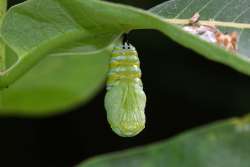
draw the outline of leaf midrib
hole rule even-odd
[[[67,37],[65,33],[64,36],[58,36],[50,40],[54,42],[45,43],[47,42],[42,43],[38,46],[32,49],[28,52],[26,53],[17,60],[17,62],[3,72],[0,73],[0,88],[6,87],[8,85],[13,82],[19,77],[27,71],[28,69],[33,67],[31,64],[38,62],[38,60],[42,58],[42,55],[47,54],[51,49],[55,48],[55,45],[59,45],[67,41],[68,38],[71,38],[72,40],[77,39],[80,37],[81,37],[82,31],[75,31],[71,32],[68,32]],[[41,53],[38,55],[36,54],[36,56],[29,56],[32,55],[35,53]],[[53,46],[50,44],[55,43]],[[63,41],[62,39],[63,37]]]
[[[248,23],[243,23],[227,22],[222,21],[208,20],[200,20],[199,23],[201,23],[203,25],[209,25],[213,26],[214,25],[220,27],[236,28],[241,29],[250,29],[250,24]],[[189,19],[165,19],[165,21],[171,24],[185,25],[189,23]]]

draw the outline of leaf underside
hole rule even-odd
[[[192,49],[209,59],[226,64],[245,74],[250,74],[250,68],[248,58],[248,40],[249,30],[231,29],[220,27],[222,31],[236,31],[240,33],[239,50],[239,55],[232,54],[217,46],[206,42],[197,37],[185,32],[178,26],[167,23],[165,19],[174,17],[188,19],[191,17],[194,12],[200,12],[202,20],[207,20],[213,18],[220,21],[233,21],[247,24],[249,12],[248,8],[250,2],[242,0],[224,2],[223,0],[192,0],[173,0],[162,4],[150,10],[150,12],[127,6],[94,0],[29,0],[12,8],[8,11],[1,28],[1,38],[9,48],[6,54],[7,60],[7,70],[1,73],[0,82],[0,87],[4,88],[0,91],[0,113],[7,114],[11,113],[23,115],[40,115],[54,113],[53,111],[62,111],[75,105],[84,102],[94,95],[103,83],[105,79],[111,50],[114,43],[122,33],[134,29],[154,29],[158,30],[184,46]]]
[[[242,119],[232,119],[220,122],[182,134],[169,140],[148,146],[125,151],[105,155],[90,159],[76,167],[150,167],[224,167],[249,167],[250,161],[249,157],[250,149],[249,145],[250,135],[250,118],[249,116]]]
[[[170,19],[187,19],[191,18],[193,14],[197,12],[201,14],[200,20],[211,20],[224,22],[235,23],[245,23],[250,25],[250,1],[240,0],[230,0],[226,1],[222,0],[172,0],[161,4],[151,9],[150,11],[162,17]],[[250,59],[249,49],[250,41],[248,40],[250,37],[250,28],[241,28],[239,24],[239,28],[222,27],[218,27],[221,31],[229,33],[235,31],[239,34],[238,49],[237,53],[241,56],[246,59]]]

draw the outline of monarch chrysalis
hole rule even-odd
[[[107,113],[108,122],[115,133],[123,137],[131,137],[136,135],[144,129],[145,125],[145,115],[144,111],[146,102],[146,96],[143,90],[143,87],[141,79],[141,75],[140,64],[137,52],[135,48],[130,44],[124,42],[123,44],[119,44],[113,48],[110,65],[110,70],[108,74],[107,85],[107,92],[105,98],[105,106]]]

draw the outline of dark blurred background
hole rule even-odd
[[[146,111],[147,119],[147,124],[145,130],[135,138],[122,138],[115,135],[110,129],[106,119],[106,115],[103,102],[105,91],[104,87],[87,105],[76,108],[71,111],[64,114],[46,118],[36,119],[14,118],[0,118],[0,167],[70,167],[90,157],[101,154],[147,144],[169,138],[186,130],[213,122],[219,120],[236,116],[240,116],[250,111],[249,98],[250,100],[250,78],[226,66],[208,60],[190,50],[179,45],[157,31],[148,30],[133,31],[130,35],[130,42],[135,45],[140,55],[142,66],[144,87],[148,98]],[[147,9],[165,0],[113,0],[113,2],[118,2],[135,6]],[[22,2],[21,0],[9,0],[9,6]]]

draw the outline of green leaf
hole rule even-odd
[[[201,16],[200,20],[212,24],[214,23],[221,31],[226,32],[231,32],[235,31],[239,34],[238,51],[238,56],[245,58],[245,60],[249,62],[250,55],[249,52],[249,47],[250,41],[248,40],[250,37],[250,1],[238,0],[230,0],[226,1],[222,0],[201,0],[197,1],[193,0],[173,0],[161,4],[151,9],[150,11],[160,16],[170,20],[170,22],[181,20],[186,20],[192,17],[193,13],[199,12]],[[225,63],[231,63],[226,59],[220,61],[225,61]]]
[[[23,115],[21,114],[36,116],[51,114],[61,111],[63,111],[76,105],[82,103],[92,97],[100,88],[100,83],[103,83],[107,70],[107,66],[109,58],[108,54],[105,52],[101,52],[103,53],[93,54],[90,56],[82,54],[67,56],[51,56],[47,57],[11,86],[7,89],[1,91],[1,114],[8,114]],[[83,77],[84,75],[84,79],[80,79]]]
[[[11,82],[21,75],[26,72],[22,77],[8,87],[0,92],[0,104],[1,114],[38,115],[43,115],[52,114],[73,107],[77,104],[83,103],[93,96],[99,90],[105,79],[108,68],[109,56],[113,44],[111,43],[120,35],[113,31],[112,33],[103,31],[91,32],[76,23],[72,24],[75,20],[68,14],[60,4],[53,1],[41,1],[40,5],[35,1],[29,1],[15,7],[10,10],[5,18],[2,28],[2,35],[9,47],[6,56],[6,63],[8,67],[3,76],[0,85],[5,86],[7,82]],[[40,11],[39,16],[36,10]]]
[[[5,45],[0,36],[0,72],[4,70],[5,68]],[[5,14],[7,10],[7,0],[0,0],[0,26],[2,23],[2,21]]]
[[[6,61],[7,69],[0,73],[0,87],[10,87],[1,91],[2,101],[0,108],[2,113],[9,113],[9,110],[19,114],[35,114],[52,113],[49,111],[72,107],[78,103],[83,102],[90,98],[103,83],[107,69],[109,56],[114,43],[119,37],[121,33],[134,29],[157,29],[174,40],[183,45],[194,50],[208,58],[228,65],[246,74],[250,74],[250,68],[249,61],[244,56],[248,49],[248,30],[243,30],[239,45],[241,56],[230,53],[219,47],[213,44],[208,43],[195,36],[183,31],[180,26],[173,25],[171,21],[165,19],[174,17],[184,8],[184,12],[179,14],[182,18],[188,19],[195,12],[201,10],[202,19],[209,19],[220,9],[216,7],[223,8],[222,0],[213,0],[209,1],[201,0],[190,4],[190,1],[180,0],[167,2],[153,9],[149,12],[137,8],[95,0],[29,0],[10,9],[4,19],[1,28],[0,34],[3,41],[7,46]],[[238,0],[237,3],[233,2],[226,4],[226,14],[219,14],[218,21],[230,21],[230,18],[235,18],[235,11],[238,11],[238,21],[247,23],[249,1]],[[242,26],[242,24],[232,23],[228,25]],[[238,8],[242,10],[239,14]]]
[[[215,123],[211,125],[184,133],[167,141],[165,141],[155,144],[130,150],[105,155],[94,158],[80,164],[78,167],[213,167],[249,167],[250,161],[249,157],[250,149],[249,145],[250,137],[250,116],[240,119],[233,119]]]

